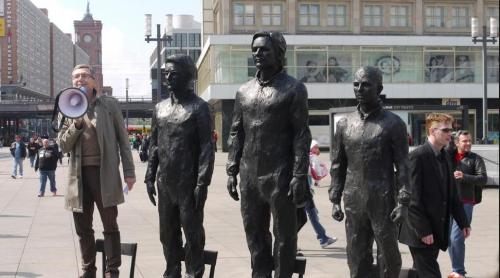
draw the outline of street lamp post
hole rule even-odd
[[[165,37],[161,37],[161,31],[160,24],[156,24],[157,34],[155,38],[151,38],[152,32],[151,33],[152,23],[152,14],[145,14],[145,37],[146,35],[145,41],[148,43],[152,41],[157,41],[156,53],[157,51],[157,69],[156,73],[157,85],[157,95],[154,101],[159,102],[161,101],[161,46],[161,42],[165,42],[170,43],[172,40],[172,15],[167,14],[166,18]]]
[[[126,110],[126,123],[127,133],[129,130],[129,106],[128,108],[129,102],[128,96],[129,82],[129,78],[127,78],[125,79],[126,83],[126,106],[125,104]]]
[[[483,84],[483,101],[482,105],[483,113],[483,126],[482,130],[483,132],[482,143],[484,144],[488,142],[488,116],[487,112],[488,108],[487,103],[487,53],[487,43],[490,42],[494,44],[497,42],[498,32],[498,23],[495,17],[490,18],[490,38],[486,36],[487,30],[486,25],[483,24],[481,38],[479,32],[479,22],[477,17],[471,17],[471,33],[473,44],[482,43],[482,52],[483,72],[482,76]]]

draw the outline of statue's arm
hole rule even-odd
[[[393,156],[394,166],[396,170],[396,183],[398,194],[397,198],[400,205],[408,206],[410,201],[411,195],[411,191],[409,183],[409,159],[408,154],[409,150],[408,141],[408,137],[405,123],[401,120],[402,121],[397,121],[395,125],[392,129],[392,136],[391,145]]]
[[[303,83],[299,83],[296,88],[291,107],[291,120],[294,134],[293,141],[294,158],[293,177],[303,177],[307,176],[309,164],[309,149],[311,141],[311,135],[308,123],[308,102],[307,104],[308,95],[307,90]]]
[[[148,164],[146,173],[145,178],[145,184],[151,183],[149,184],[154,184],[155,180],[156,180],[157,170],[159,164],[158,151],[158,121],[157,117],[158,103],[153,112],[151,126],[151,131],[149,147],[148,153],[149,152]]]
[[[238,175],[239,171],[240,162],[245,141],[245,136],[243,126],[243,120],[241,102],[241,94],[239,90],[236,95],[234,107],[232,124],[231,124],[229,137],[228,142],[229,148],[228,161],[226,165],[226,171],[228,176],[234,177]]]
[[[214,151],[212,139],[212,124],[210,112],[207,102],[203,102],[200,106],[197,112],[196,122],[197,126],[198,134],[198,138],[200,153],[198,159],[198,178],[197,185],[206,187],[210,184],[214,168]]]
[[[347,172],[347,157],[345,151],[343,134],[347,120],[343,117],[337,124],[336,130],[333,138],[332,155],[331,160],[332,160],[330,172],[331,178],[331,184],[329,190],[329,195],[330,201],[334,204],[340,204],[345,184]]]

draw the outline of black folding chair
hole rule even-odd
[[[204,258],[204,264],[206,265],[210,265],[210,271],[209,278],[214,278],[215,269],[218,253],[217,251],[204,250],[203,254]],[[182,261],[186,260],[185,259],[185,255],[182,256]],[[184,248],[183,250],[184,254],[185,254]]]
[[[121,243],[121,255],[131,256],[130,277],[130,278],[134,278],[135,263],[136,259],[137,247],[137,243]],[[106,256],[104,248],[104,240],[100,239],[96,239],[96,251],[98,252],[102,252],[102,271],[103,277],[105,276],[106,262]]]
[[[294,267],[294,273],[297,273],[299,278],[303,278],[304,273],[305,275],[306,263],[306,259],[303,257],[296,257]]]

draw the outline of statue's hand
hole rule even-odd
[[[237,177],[235,176],[230,176],[228,177],[227,188],[228,192],[231,198],[238,202],[239,198],[239,197],[237,189]]]
[[[151,202],[155,207],[156,205],[155,197],[156,195],[156,190],[154,184],[154,182],[147,182],[146,185],[148,195]]]
[[[407,217],[408,213],[408,207],[404,205],[398,204],[393,210],[390,215],[390,218],[393,223],[399,224]]]
[[[203,209],[205,202],[207,198],[207,187],[198,185],[197,187],[196,185],[194,192],[195,204],[195,208],[196,210]]]
[[[306,177],[304,176],[302,177],[293,177],[293,178],[290,183],[290,190],[288,193],[289,197],[291,195],[293,199],[293,201],[298,208],[303,207],[305,206],[308,200],[307,201],[308,194],[307,196],[307,191],[309,190]]]
[[[334,220],[341,222],[344,218],[344,214],[340,205],[341,204],[334,204],[332,210],[332,216]]]

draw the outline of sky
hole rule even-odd
[[[117,97],[125,97],[125,79],[129,77],[129,97],[151,97],[151,81],[149,75],[149,58],[154,49],[156,42],[147,43],[144,39],[145,20],[143,15],[148,13],[152,14],[152,28],[155,34],[156,24],[161,24],[161,29],[165,27],[165,14],[171,14],[175,15],[186,14],[193,15],[196,21],[201,22],[202,0],[184,0],[180,1],[168,0],[144,0],[134,1],[112,0],[90,0],[90,11],[95,21],[99,20],[103,23],[102,36],[102,53],[104,85],[113,87],[113,95]],[[48,9],[49,20],[64,32],[72,34],[74,41],[74,20],[82,20],[86,11],[87,0],[30,0],[39,8],[44,8]]]

